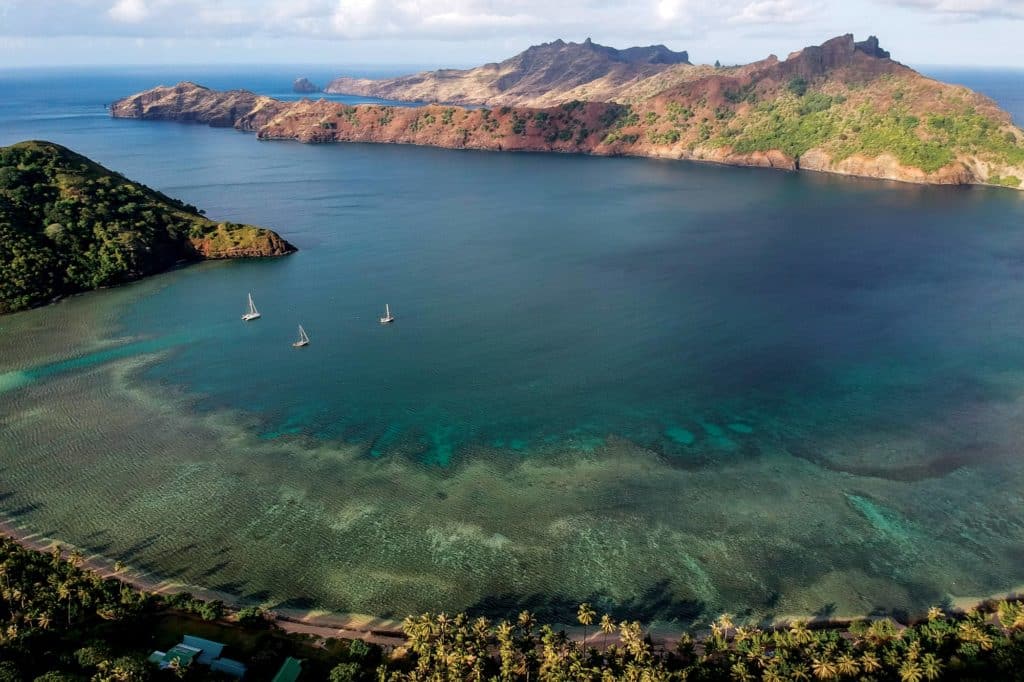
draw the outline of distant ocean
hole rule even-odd
[[[993,69],[933,66],[918,69],[924,74],[941,81],[966,86],[991,98],[1012,115],[1017,126],[1024,125],[1024,69],[1001,68]]]
[[[234,130],[109,118],[103,105],[144,88],[183,80],[286,97],[297,75],[322,84],[335,74],[389,75],[383,68],[159,68],[0,71],[0,145],[33,138],[53,140],[223,219],[273,226],[301,250],[279,260],[208,263],[0,319],[0,513],[27,532],[60,539],[161,577],[276,606],[393,615],[436,609],[500,613],[530,607],[551,618],[571,618],[580,600],[645,620],[688,621],[727,611],[753,616],[914,611],[951,598],[984,595],[1024,585],[1024,194],[1000,189],[934,187],[655,160],[455,151],[394,145],[266,143]],[[978,88],[1024,121],[1024,82],[1020,72],[925,69],[927,74]],[[264,316],[256,323],[239,321],[250,291]],[[290,347],[300,323],[313,342],[301,352]],[[386,328],[376,321],[387,303],[398,319]]]

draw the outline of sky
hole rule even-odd
[[[895,59],[911,65],[1024,66],[1024,0],[640,0],[628,2],[597,0],[0,0],[0,68],[62,65],[243,64],[417,65],[430,68],[470,66],[504,59],[533,44],[559,39],[581,41],[590,36],[595,42],[620,47],[662,43],[675,50],[687,50],[695,63],[744,63],[775,54],[779,56],[848,32],[860,39],[876,34]]]

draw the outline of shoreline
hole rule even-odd
[[[774,163],[771,156],[779,150],[760,153],[754,158],[746,154],[732,154],[719,158],[686,151],[671,150],[663,152],[659,150],[643,153],[628,150],[600,151],[595,149],[511,148],[467,145],[455,146],[398,139],[379,140],[367,139],[303,139],[298,135],[263,135],[261,131],[233,128],[239,132],[255,135],[258,142],[293,142],[312,145],[347,144],[389,145],[407,146],[454,151],[483,152],[505,154],[574,155],[595,158],[626,158],[688,163],[697,165],[730,168],[744,168],[792,173],[798,175],[810,174],[819,176],[852,179],[877,183],[894,183],[905,186],[944,188],[980,188],[1024,192],[1024,184],[1013,186],[978,181],[936,180],[927,177],[893,176],[869,173],[859,173],[837,168],[806,166],[801,164],[799,155],[782,163]],[[136,120],[150,123],[155,122],[204,125],[199,121],[179,120],[171,118],[161,119],[135,118],[113,115],[122,120]],[[885,153],[871,160],[896,160],[892,155]]]
[[[43,553],[49,553],[58,546],[65,558],[78,549],[83,556],[82,567],[105,578],[114,578],[140,591],[155,594],[188,593],[204,601],[222,601],[231,613],[243,607],[237,597],[198,586],[158,578],[128,566],[118,571],[116,562],[100,554],[86,553],[74,545],[28,531],[5,518],[0,518],[0,533],[28,549]],[[272,622],[286,632],[312,635],[321,639],[335,638],[356,639],[383,645],[397,646],[405,642],[405,636],[401,629],[401,622],[367,615],[312,611],[308,614],[292,609],[268,609]]]
[[[97,553],[86,554],[74,545],[28,531],[6,518],[0,518],[0,534],[31,550],[48,554],[57,546],[65,558],[78,549],[82,556],[82,567],[105,578],[114,578],[140,591],[155,594],[188,593],[205,601],[221,601],[230,615],[245,607],[236,596],[167,579],[158,579],[148,573],[125,566],[118,572],[117,562]],[[266,608],[272,626],[290,634],[310,636],[317,640],[338,639],[356,639],[390,648],[402,647],[406,641],[401,621],[363,614],[334,612],[320,609],[302,610]],[[890,615],[858,615],[821,618],[810,615],[788,614],[775,617],[758,625],[765,629],[786,629],[791,623],[802,621],[811,629],[842,629],[857,621],[891,619],[900,629],[924,619],[924,612],[910,615],[904,622]],[[950,596],[948,614],[964,613],[992,601],[1024,601],[1024,585],[984,596]],[[666,647],[674,646],[684,634],[691,634],[698,643],[710,635],[709,628],[687,628],[655,623],[643,623],[654,645]],[[550,623],[574,641],[598,641],[606,637],[595,627],[556,623]]]

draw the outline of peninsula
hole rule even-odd
[[[128,179],[56,143],[31,141],[0,148],[0,315],[43,304],[72,293],[118,284],[168,269],[179,262],[212,259],[277,256],[295,251],[294,247],[270,229],[208,220],[198,209]]]
[[[219,92],[188,82],[159,87],[116,101],[110,108],[113,117],[203,122],[253,132],[262,140],[285,139],[312,142],[346,141],[411,144],[500,151],[539,151],[658,157],[821,172],[931,184],[990,184],[1021,189],[1024,176],[1024,132],[991,99],[963,87],[934,81],[891,59],[875,37],[859,42],[848,34],[795,52],[783,60],[774,57],[736,67],[693,66],[686,55],[658,46],[618,51],[593,44],[551,43],[530,49],[505,63],[464,71],[442,71],[379,82],[336,78],[328,91],[445,102],[415,108],[373,105],[350,106],[325,99],[284,102],[242,90]],[[449,102],[484,105],[469,109]]]

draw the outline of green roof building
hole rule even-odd
[[[244,677],[247,671],[247,667],[243,663],[230,659],[221,657],[213,661],[210,665],[210,670],[221,672],[236,678],[240,679]]]
[[[171,668],[188,668],[194,661],[202,665],[207,665],[213,670],[241,679],[247,672],[246,666],[241,662],[222,657],[225,646],[221,643],[190,635],[185,635],[181,643],[176,645],[166,652],[154,651],[147,660],[156,664],[163,670]],[[294,676],[286,679],[292,680],[299,675],[297,671]]]
[[[273,679],[273,682],[296,682],[301,672],[302,660],[288,657],[284,662],[279,670]]]
[[[197,649],[201,651],[199,656],[197,662],[204,665],[210,665],[213,661],[221,656],[225,645],[221,643],[190,635],[184,635],[181,644],[188,647]]]
[[[200,649],[182,644],[177,644],[165,653],[159,662],[159,666],[162,670],[174,667],[179,668],[186,668],[190,666],[195,658],[201,653]]]

